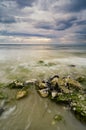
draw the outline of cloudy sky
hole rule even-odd
[[[0,43],[48,43],[67,44],[81,44],[86,44],[86,0],[0,0]]]

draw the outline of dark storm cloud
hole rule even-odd
[[[75,23],[78,25],[86,25],[86,20],[80,20]]]
[[[68,41],[66,40],[72,41],[73,37],[78,41],[79,38],[80,40],[81,38],[82,42],[86,40],[86,27],[86,19],[85,15],[86,11],[86,0],[0,0],[0,26],[1,26],[0,30],[0,34],[3,39],[2,35],[3,36],[10,36],[14,37],[11,39],[16,39],[14,38],[18,36],[18,38],[23,39],[27,37],[29,38],[34,37],[40,38],[40,37],[45,38],[49,38],[53,41],[56,40],[60,39],[64,41]]]
[[[37,23],[36,23],[35,27],[38,28],[48,30],[54,29],[53,24],[52,24],[48,22],[39,22]]]
[[[67,19],[57,20],[56,23],[56,28],[55,29],[59,31],[68,29],[69,28],[73,26],[73,25],[77,19],[76,17],[71,17]]]
[[[36,34],[38,33],[34,34],[36,33],[30,33],[16,32],[12,32],[4,31],[0,31],[0,35],[5,36],[17,36],[24,37],[22,36],[27,37],[37,37],[50,38],[54,38],[56,37],[51,34],[52,35],[49,34],[45,34],[47,35],[43,34],[38,34],[40,33]]]
[[[1,3],[0,8],[0,23],[4,24],[8,24],[15,23],[16,22],[15,17],[16,16],[11,15],[11,11],[10,13],[11,10],[7,8],[7,6]]]
[[[13,18],[15,17],[9,16],[0,16],[0,23],[7,24],[15,23],[17,21]]]
[[[55,20],[55,23],[51,24],[53,23],[47,22],[39,22],[34,26],[37,28],[48,30],[55,30],[60,31],[65,30],[71,27],[72,27],[72,26],[75,22],[77,19],[76,17],[72,17],[68,18],[64,19],[65,18]],[[79,24],[79,22],[76,23]]]
[[[32,6],[32,5],[35,0],[15,0],[19,7],[24,8],[22,7],[28,6]]]
[[[86,0],[70,0],[70,4],[68,4],[66,5],[64,10],[72,12],[70,11],[75,12],[76,12],[86,9]]]
[[[1,2],[9,2],[9,3],[11,2],[15,2],[19,5],[18,6],[22,8],[26,6],[32,6],[33,2],[37,1],[35,0],[1,0]],[[6,5],[2,3],[3,6],[7,6]]]
[[[59,0],[62,4],[58,5],[58,3],[54,5],[53,9],[55,10],[53,11],[59,12],[57,11],[71,12],[80,12],[78,11],[85,10],[86,8],[86,0],[71,0],[67,1],[69,0],[66,0],[62,1],[64,0]],[[65,3],[63,3],[63,2],[64,2]]]

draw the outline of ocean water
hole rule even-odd
[[[47,79],[52,76],[56,74],[57,74],[63,77],[64,76],[70,75],[71,77],[76,78],[79,76],[86,76],[86,46],[78,45],[67,45],[45,44],[47,45],[37,44],[31,45],[30,43],[29,45],[23,44],[4,44],[6,45],[0,44],[0,83],[8,83],[16,79],[22,80],[24,81],[30,79]],[[73,114],[65,107],[56,104],[47,99],[43,99],[38,95],[34,89],[34,87],[31,88],[31,89],[28,97],[19,101],[12,102],[11,104],[7,105],[7,109],[0,118],[0,130],[41,130],[70,130],[77,130],[75,129],[81,130],[85,130],[86,126],[77,120]],[[62,115],[64,119],[64,122],[61,122],[53,124],[53,119],[56,113],[57,115],[58,113]],[[6,90],[9,96],[10,95],[15,96],[15,91],[13,90]],[[0,104],[4,103],[0,100]]]

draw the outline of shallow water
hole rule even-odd
[[[59,74],[61,76],[70,75],[75,78],[82,75],[86,76],[86,46],[68,46],[46,45],[10,45],[0,45],[0,82],[3,83],[7,83],[13,80],[18,79],[23,80],[34,79],[45,79],[55,74]],[[85,130],[86,126],[78,121],[72,113],[66,107],[58,105],[52,102],[48,99],[41,98],[35,90],[33,85],[29,90],[29,96],[19,101],[11,101],[13,102],[5,105],[6,109],[6,110],[2,115],[0,118],[0,130],[41,130],[70,130],[77,130],[75,129],[81,130]],[[54,122],[53,117],[57,114],[61,114],[63,117],[63,121],[59,122]],[[6,92],[13,97],[15,96],[16,90],[11,90],[5,89],[7,90],[2,90]],[[1,99],[0,103],[2,106],[3,102]],[[71,67],[70,65],[75,65],[75,67]]]

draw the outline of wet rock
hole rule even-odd
[[[60,103],[67,104],[69,105],[71,101],[71,97],[70,94],[67,94],[59,93],[57,98],[55,100],[56,103]]]
[[[81,86],[81,84],[77,81],[69,77],[66,77],[64,80],[66,84],[66,85],[69,89],[73,89],[78,90],[82,89]]]
[[[4,108],[0,107],[0,117],[5,110]]]
[[[25,90],[19,90],[21,91],[17,92],[16,97],[16,99],[20,99],[27,96],[28,92]]]
[[[51,83],[51,88],[59,92],[68,93],[70,93],[70,90],[66,87],[66,83],[64,79],[57,77],[55,77],[51,80],[50,85]]]
[[[51,98],[53,98],[57,97],[58,94],[57,91],[52,91],[51,94]]]
[[[71,102],[71,109],[74,113],[77,118],[81,121],[85,123],[86,123],[86,100],[82,101],[80,101],[76,102],[78,101],[74,102],[75,101]]]
[[[52,76],[49,80],[50,81],[51,81],[55,78],[59,78],[59,76],[57,75]]]
[[[21,82],[17,80],[14,81],[8,85],[9,88],[14,89],[19,89],[24,87],[23,82]]]
[[[39,89],[43,89],[48,87],[46,82],[44,81],[38,81],[37,80],[36,85]]]
[[[40,89],[42,90],[38,90],[38,93],[42,96],[40,97],[44,97],[44,98],[49,96],[49,92],[48,89]]]
[[[30,79],[32,80],[28,80],[24,82],[24,86],[33,85],[37,82],[37,79]]]

